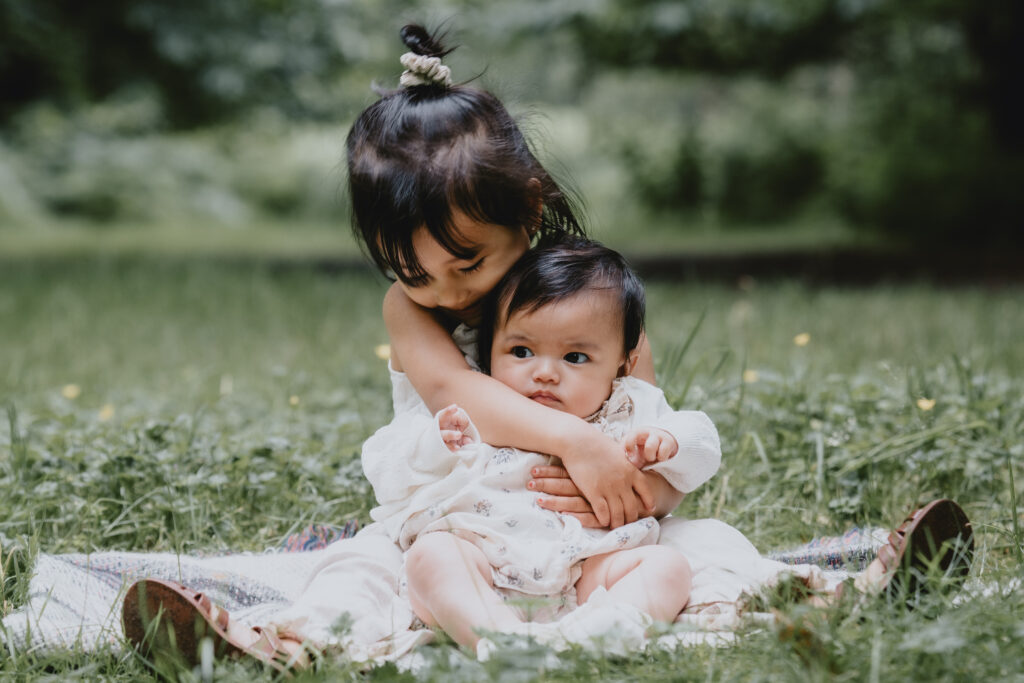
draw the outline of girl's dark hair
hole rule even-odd
[[[617,294],[622,317],[623,349],[626,354],[637,347],[645,322],[645,290],[639,278],[619,253],[591,240],[577,237],[567,237],[558,242],[528,250],[499,282],[485,302],[479,342],[480,359],[485,370],[489,370],[491,348],[495,330],[518,311],[533,312],[551,303],[561,301],[582,291],[605,290]]]
[[[352,206],[353,231],[378,267],[407,282],[425,275],[412,247],[412,234],[422,225],[453,256],[469,259],[476,255],[465,246],[452,222],[455,209],[473,219],[511,229],[526,228],[537,233],[539,245],[563,234],[584,234],[575,200],[564,191],[533,155],[521,131],[498,98],[488,92],[463,85],[433,84],[403,87],[386,93],[358,116],[347,137],[348,182]],[[415,54],[440,57],[450,52],[442,44],[441,37],[413,24],[401,29],[402,42]]]

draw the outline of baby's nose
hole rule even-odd
[[[534,366],[533,376],[535,381],[554,382],[558,382],[558,376],[556,363],[548,359],[538,359]]]

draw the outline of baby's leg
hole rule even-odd
[[[449,533],[436,532],[420,536],[409,549],[406,556],[406,570],[411,605],[416,615],[430,627],[439,627],[461,645],[474,648],[480,637],[474,630],[510,631],[522,623],[511,608],[507,606],[493,588],[490,565],[482,551],[469,542]]]
[[[692,573],[688,562],[682,554],[666,546],[650,545],[598,555],[585,560],[582,565],[582,574],[576,585],[578,604],[584,604],[596,588],[603,585],[612,600],[634,606],[657,621],[672,622],[684,608],[689,597]]]

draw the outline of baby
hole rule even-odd
[[[465,412],[453,405],[432,416],[420,400],[395,395],[396,418],[364,444],[363,465],[380,505],[371,512],[406,553],[408,594],[415,613],[429,626],[441,628],[462,645],[476,646],[480,630],[537,633],[526,626],[526,620],[551,621],[600,594],[602,602],[633,611],[635,624],[673,620],[688,602],[691,569],[681,553],[657,544],[660,529],[649,516],[611,531],[584,527],[588,511],[556,514],[537,505],[537,494],[526,488],[536,468],[558,463],[551,456],[483,444]],[[618,254],[591,241],[573,239],[528,251],[496,287],[484,321],[479,348],[492,376],[540,404],[577,415],[623,443],[623,457],[664,477],[677,491],[690,492],[713,475],[721,461],[717,431],[703,412],[671,410],[659,389],[631,376],[644,321],[643,285]],[[511,597],[535,597],[524,611]]]

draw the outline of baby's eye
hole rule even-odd
[[[563,357],[565,361],[571,364],[581,364],[586,362],[590,359],[585,353],[579,352],[570,352]]]
[[[465,274],[469,274],[478,271],[482,266],[484,262],[484,258],[480,258],[479,260],[469,266],[459,269],[461,273]]]
[[[512,355],[518,358],[528,358],[534,355],[532,351],[528,347],[522,346],[514,346],[511,351]]]

